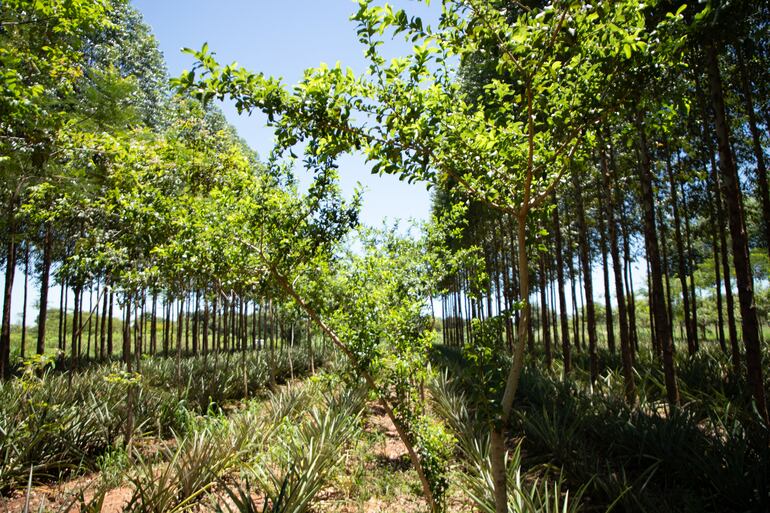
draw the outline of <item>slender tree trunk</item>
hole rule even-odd
[[[230,338],[229,333],[230,324],[228,321],[228,315],[230,311],[229,303],[225,297],[222,301],[222,349],[227,350],[227,343]]]
[[[539,273],[540,281],[541,318],[546,364],[549,371],[550,371],[552,367],[551,335],[549,325],[549,312],[546,294],[546,282],[547,284],[546,274],[547,268],[545,254],[541,254],[540,258],[541,262]]]
[[[134,331],[135,353],[134,357],[135,359],[137,372],[140,370],[141,358],[143,348],[144,315],[144,306],[146,302],[145,292],[143,290],[139,296],[140,303],[134,310]]]
[[[579,313],[577,299],[576,283],[574,263],[571,240],[568,238],[568,248],[567,255],[572,305],[572,325],[574,336],[576,350],[580,353],[580,340],[579,319]]]
[[[198,290],[196,290],[195,295],[195,299],[193,316],[192,323],[192,353],[197,356],[198,350],[198,342],[199,322],[200,300],[200,295]]]
[[[269,336],[269,378],[271,387],[275,387],[276,382],[275,369],[275,358],[274,354],[275,338],[275,329],[276,325],[274,305],[272,299],[268,303],[269,313],[270,317],[268,338]]]
[[[622,268],[622,264],[618,241],[617,227],[615,219],[614,204],[617,198],[614,193],[608,200],[606,210],[610,251],[612,262],[619,323],[619,332],[623,367],[625,399],[627,403],[632,404],[636,401],[635,377],[633,370],[633,355],[630,332],[627,317]],[[606,150],[602,144],[600,158],[604,188],[607,191],[615,191],[615,184],[607,165]],[[610,146],[610,164],[614,169],[614,158]],[[609,297],[609,289],[606,292]]]
[[[27,313],[28,291],[29,261],[30,252],[29,249],[29,241],[25,241],[24,282],[23,297],[22,320],[21,332],[20,351],[21,358],[25,358],[26,354],[26,327]]]
[[[92,329],[91,314],[93,311],[93,284],[89,284],[89,315],[86,321],[87,327],[87,340],[86,351],[85,355],[87,360],[90,356],[90,352],[92,333]]]
[[[605,325],[607,346],[611,354],[615,354],[616,350],[611,293],[611,289],[609,273],[608,252],[607,236],[605,232],[606,216],[606,208],[600,196],[599,200],[600,206],[600,216],[598,229],[600,236],[600,246],[602,258],[602,269],[604,290],[605,302]]]
[[[716,194],[720,194],[715,184],[711,183],[706,188],[708,199],[707,199],[711,224],[716,230],[711,230],[711,234],[716,285],[715,289],[716,297],[717,319],[717,334],[720,347],[723,353],[727,354],[722,306],[722,283],[720,265],[720,248],[717,236],[719,230],[717,227],[722,223],[717,221],[714,215],[714,194],[712,194],[712,187],[716,190]]]
[[[184,304],[184,295],[182,295],[178,301],[179,304],[176,319],[176,325],[177,329],[176,338],[176,376],[177,386],[181,386],[181,366],[182,346],[183,326]]]
[[[7,219],[8,238],[6,250],[6,264],[2,319],[2,326],[0,329],[0,375],[3,379],[7,379],[10,374],[10,342],[11,320],[11,305],[16,263],[16,229],[15,220],[16,214],[15,210],[16,198],[15,193],[8,202]]]
[[[662,256],[663,274],[665,286],[667,316],[672,337],[672,350],[676,350],[674,339],[674,328],[676,324],[676,319],[673,314],[673,306],[671,292],[669,273],[670,267],[668,253],[668,246],[667,231],[663,213],[661,211],[660,222],[660,234],[662,250]],[[680,339],[681,335],[681,324],[680,327]]]
[[[111,287],[109,297],[109,313],[107,335],[107,352],[109,357],[112,357],[113,353],[113,329],[114,307],[114,292]]]
[[[768,251],[770,252],[770,194],[768,186],[767,171],[760,133],[757,124],[749,71],[744,60],[741,44],[737,43],[736,49],[743,100],[748,119],[748,124],[752,140],[752,148],[756,162],[757,193],[762,207],[762,226]]]
[[[123,315],[122,338],[122,357],[123,361],[127,366],[131,366],[131,332],[130,328],[131,320],[131,307],[132,297],[128,294],[125,299],[126,303],[124,309]]]
[[[107,352],[106,343],[107,333],[106,335],[108,310],[110,284],[109,281],[109,275],[105,279],[105,283],[103,291],[102,308],[102,315],[100,327],[100,343],[99,358],[103,361],[106,357]]]
[[[212,303],[212,317],[211,321],[212,329],[212,346],[215,352],[219,353],[219,330],[217,322],[219,305],[219,293],[217,292],[214,296]]]
[[[715,117],[718,146],[720,175],[722,179],[723,194],[725,198],[733,248],[733,263],[735,269],[742,323],[743,338],[746,351],[747,375],[758,411],[766,424],[770,424],[766,402],[761,361],[758,318],[754,301],[753,282],[749,256],[748,243],[742,209],[742,195],[739,184],[738,177],[730,146],[730,129],[725,109],[721,78],[715,45],[711,41],[705,45],[706,68],[708,72],[712,103]]]
[[[74,286],[74,293],[73,314],[71,340],[71,349],[72,369],[78,369],[80,351],[80,333],[81,313],[82,287],[79,283]]]
[[[677,256],[677,268],[680,284],[682,291],[682,301],[684,313],[684,319],[688,352],[691,355],[695,354],[697,348],[696,341],[697,333],[694,332],[696,328],[692,322],[689,286],[687,282],[687,276],[684,247],[679,209],[678,193],[675,179],[671,163],[671,157],[667,146],[666,151],[666,169],[668,177],[674,224],[674,233]]]
[[[640,167],[641,202],[643,209],[645,240],[649,264],[651,269],[651,281],[650,306],[653,313],[657,345],[662,348],[667,397],[670,405],[675,406],[679,405],[679,395],[673,356],[673,346],[670,325],[667,319],[662,277],[663,272],[657,238],[655,215],[655,205],[653,191],[653,182],[649,152],[642,114],[638,112],[636,120],[639,140],[641,160]]]
[[[187,294],[183,301],[183,305],[184,311],[183,310],[184,324],[184,334],[185,350],[185,354],[190,354],[190,320],[191,302],[191,298],[189,294]]]
[[[569,374],[571,367],[571,350],[569,336],[569,328],[568,313],[566,305],[563,252],[558,203],[554,201],[553,218],[557,276],[561,329],[561,336],[562,354],[564,370],[565,375]]]
[[[66,351],[67,340],[68,332],[68,301],[69,295],[67,290],[69,285],[67,281],[65,280],[62,286],[64,290],[64,308],[62,336],[62,343],[60,348],[64,354]],[[73,317],[74,315],[74,308],[73,310]]]
[[[252,320],[251,333],[251,342],[252,350],[256,352],[257,346],[257,338],[258,316],[258,302],[255,298],[253,301],[252,314],[251,322]]]
[[[63,350],[63,323],[66,312],[65,304],[66,304],[65,294],[66,288],[66,281],[63,281],[60,288],[59,314],[58,323],[58,332],[57,345],[58,349]]]
[[[579,238],[580,251],[579,252],[583,277],[584,285],[588,335],[588,346],[591,383],[594,383],[598,378],[597,337],[595,312],[595,308],[593,296],[593,281],[591,273],[591,261],[589,253],[589,245],[585,215],[582,186],[578,172],[572,172],[573,182],[576,192]]]
[[[150,350],[153,357],[157,351],[157,295],[158,295],[157,291],[153,291],[152,294],[151,319],[150,330]]]
[[[695,265],[692,246],[690,210],[687,194],[684,188],[684,184],[680,182],[680,190],[683,208],[685,233],[685,243],[687,263],[690,284],[691,304],[691,319],[695,350],[699,350],[698,321],[698,306],[696,292],[696,287],[694,273]]]
[[[630,344],[632,351],[632,357],[639,349],[639,343],[638,328],[636,320],[635,295],[633,284],[632,267],[632,260],[630,248],[629,233],[625,212],[625,209],[621,206],[620,210],[621,216],[620,225],[623,238],[623,243],[624,281],[628,315]]]
[[[209,350],[209,317],[210,313],[209,310],[210,307],[207,296],[204,293],[204,304],[202,334],[202,351],[204,355],[208,354]]]

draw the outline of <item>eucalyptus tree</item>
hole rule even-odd
[[[717,143],[719,172],[731,236],[733,262],[737,284],[743,340],[746,351],[747,375],[759,413],[766,424],[770,424],[764,387],[760,348],[759,325],[754,298],[754,289],[743,205],[743,199],[735,156],[732,148],[731,121],[725,106],[725,94],[719,60],[720,47],[730,38],[737,25],[745,21],[754,9],[749,5],[735,5],[728,2],[710,2],[692,18],[691,35],[693,42],[701,47],[703,64],[708,80],[708,87]]]

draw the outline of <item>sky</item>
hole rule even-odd
[[[349,0],[221,0],[216,2],[200,0],[132,0],[133,5],[143,14],[146,23],[151,27],[166,60],[170,76],[174,77],[191,68],[194,61],[191,55],[181,53],[183,47],[198,49],[206,42],[221,63],[237,62],[251,71],[282,78],[286,85],[294,85],[302,78],[304,70],[325,63],[333,66],[337,61],[359,74],[368,67],[355,31],[355,24],[348,19],[357,10],[357,2]],[[423,184],[409,185],[391,176],[371,175],[369,166],[359,157],[348,157],[340,160],[340,172],[343,189],[349,196],[359,181],[365,188],[361,219],[364,224],[378,226],[385,220],[427,220],[430,212],[430,195]],[[273,134],[260,116],[240,116],[230,103],[221,106],[227,118],[251,147],[263,157],[267,156],[272,148]],[[415,0],[397,0],[392,3],[428,20],[437,18],[441,5],[435,2],[429,7]],[[393,44],[395,52],[410,50],[405,43],[398,41]]]

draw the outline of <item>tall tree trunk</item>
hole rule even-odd
[[[565,375],[569,374],[571,367],[571,351],[569,335],[569,323],[566,302],[562,240],[559,215],[559,208],[558,203],[554,201],[553,217],[556,265],[560,314],[562,355]]]
[[[607,239],[605,230],[606,218],[606,208],[600,196],[599,200],[600,206],[598,231],[600,236],[600,247],[602,259],[602,269],[605,303],[605,325],[607,346],[611,354],[615,354],[616,350],[612,303],[611,299],[609,271]]]
[[[743,100],[748,119],[749,130],[752,138],[752,148],[756,162],[756,174],[758,190],[758,194],[762,208],[762,226],[768,251],[770,252],[770,194],[768,186],[767,171],[760,133],[757,124],[751,84],[750,73],[745,63],[742,47],[738,42],[736,49]]]
[[[71,356],[73,369],[77,369],[79,364],[80,350],[80,338],[82,314],[81,312],[82,298],[82,287],[79,283],[73,287],[74,291],[73,316],[72,322],[71,345]]]
[[[622,264],[618,241],[617,227],[615,219],[614,204],[617,199],[615,195],[611,195],[607,202],[606,211],[608,229],[610,253],[612,258],[613,271],[619,323],[619,331],[623,369],[625,398],[630,405],[636,402],[635,378],[633,370],[633,361],[630,332],[627,317],[622,270]],[[607,163],[606,148],[601,144],[600,160],[604,187],[605,191],[615,191],[616,189]],[[610,165],[614,167],[614,159],[611,154]],[[605,292],[609,296],[608,287]],[[612,152],[611,146],[608,151]]]
[[[540,258],[540,265],[539,274],[540,280],[541,324],[542,328],[546,362],[547,367],[550,371],[552,367],[551,335],[549,325],[549,311],[546,296],[546,285],[547,281],[546,276],[546,270],[547,270],[545,254],[543,253]]]
[[[66,281],[63,281],[60,288],[59,314],[58,323],[58,332],[57,345],[58,349],[63,350],[63,325],[64,317],[66,314],[66,310],[65,306],[66,302],[65,294],[66,288]]]
[[[11,320],[11,308],[13,285],[15,275],[16,259],[16,233],[15,217],[16,197],[14,193],[10,199],[7,208],[7,221],[8,237],[6,251],[6,264],[2,319],[2,326],[0,329],[0,375],[3,379],[7,379],[10,374],[10,342]]]
[[[688,352],[691,355],[695,354],[697,348],[695,338],[696,340],[695,326],[692,324],[689,286],[687,282],[687,276],[684,246],[682,234],[679,207],[678,193],[675,179],[671,163],[671,158],[669,150],[667,145],[666,150],[666,169],[668,177],[674,224],[674,233],[677,256],[677,268],[680,284],[682,291],[682,299],[684,314],[684,319]]]
[[[210,311],[209,313],[210,305],[208,299],[204,292],[204,310],[203,315],[202,338],[202,351],[204,355],[208,354],[209,350],[209,319]]]
[[[711,230],[711,234],[716,288],[715,286],[717,315],[717,334],[720,347],[723,353],[727,354],[726,342],[725,338],[722,299],[722,283],[720,265],[720,248],[717,236],[719,229]],[[716,194],[720,194],[714,183],[710,183],[706,188],[708,197],[707,199],[711,226],[715,228],[722,222],[716,220],[714,213],[714,194],[712,194],[712,187],[716,188]]]
[[[742,210],[742,195],[739,184],[737,171],[730,146],[730,129],[725,109],[721,78],[715,44],[709,41],[705,46],[705,55],[717,135],[720,173],[730,229],[733,249],[733,257],[742,322],[743,339],[746,351],[747,375],[758,411],[766,423],[770,425],[765,394],[761,361],[758,319],[754,300],[753,281],[749,257],[748,242]]]
[[[595,308],[593,296],[593,283],[591,271],[591,260],[589,254],[589,245],[585,215],[582,186],[578,172],[572,172],[573,180],[576,193],[580,249],[579,254],[580,258],[584,284],[588,337],[588,345],[590,368],[590,375],[591,383],[594,383],[598,378],[597,336],[596,327]]]
[[[28,291],[29,263],[30,252],[29,249],[29,241],[25,241],[24,279],[23,300],[21,331],[20,350],[20,354],[23,359],[26,355],[26,329],[27,313]]]
[[[574,265],[574,256],[572,250],[571,238],[568,238],[567,243],[567,254],[569,277],[571,294],[572,310],[572,327],[574,335],[575,347],[579,354],[580,350],[579,312],[577,300],[576,279],[576,275]]]
[[[685,244],[687,263],[690,284],[691,304],[690,302],[692,328],[695,350],[699,350],[698,321],[698,308],[695,279],[694,275],[695,265],[693,254],[691,231],[691,215],[687,194],[683,183],[680,183],[680,191],[682,199],[685,233]],[[704,334],[705,332],[705,324],[704,326]]]
[[[739,343],[738,345],[737,322],[735,315],[735,309],[731,273],[731,268],[729,261],[727,238],[725,227],[725,220],[722,201],[721,182],[715,166],[714,171],[717,178],[717,184],[719,191],[716,197],[718,224],[718,229],[720,236],[720,245],[725,294],[725,304],[727,312],[728,322],[728,336],[730,344],[733,368],[736,378],[741,372]]]
[[[100,343],[99,358],[103,361],[106,357],[106,343],[107,333],[106,335],[108,310],[110,284],[109,281],[109,275],[105,279],[105,283],[103,291],[103,297],[102,301],[103,305],[102,310],[102,315],[100,329]]]
[[[651,281],[650,306],[653,313],[657,345],[662,348],[665,380],[668,402],[673,406],[679,405],[679,393],[676,378],[673,355],[673,347],[671,330],[666,311],[662,276],[663,272],[660,255],[656,230],[655,209],[655,204],[653,192],[653,181],[650,158],[642,113],[638,112],[636,118],[636,122],[639,138],[639,147],[641,158],[640,168],[641,202],[643,209],[645,242],[651,273]]]
[[[64,290],[64,310],[62,332],[62,343],[60,348],[64,354],[66,351],[67,340],[68,332],[68,303],[69,295],[67,290],[69,285],[66,279],[62,286]]]
[[[660,235],[662,251],[662,258],[663,274],[665,287],[666,301],[666,308],[669,325],[672,337],[672,348],[675,352],[676,349],[674,341],[674,331],[676,323],[676,319],[673,313],[673,306],[669,274],[670,274],[670,266],[668,252],[668,241],[667,236],[668,234],[663,212],[661,212],[660,221]],[[680,339],[681,337],[681,326],[680,324]]]
[[[219,344],[219,327],[217,322],[218,320],[219,298],[219,293],[217,292],[214,296],[212,303],[212,317],[211,321],[212,327],[212,346],[214,351],[218,353],[220,349]]]
[[[184,334],[185,350],[185,354],[190,354],[190,326],[191,298],[188,293],[183,301],[184,311]]]
[[[150,350],[153,357],[157,351],[157,291],[153,291],[152,294],[151,319],[150,328]]]
[[[126,295],[125,301],[126,301],[123,314],[122,337],[122,356],[123,362],[127,365],[131,366],[131,332],[130,328],[131,322],[131,303],[132,299],[130,295]]]
[[[192,353],[197,356],[198,350],[198,342],[199,322],[200,300],[200,294],[198,290],[196,290],[195,295],[194,309],[192,323]]]
[[[623,263],[625,292],[627,300],[627,305],[629,328],[629,336],[631,344],[632,356],[639,350],[639,343],[638,328],[636,320],[635,295],[633,284],[632,267],[632,259],[630,247],[630,236],[624,206],[619,202],[621,216],[620,223],[623,240]]]
[[[110,288],[109,297],[109,311],[108,315],[107,338],[107,351],[108,357],[112,357],[113,353],[113,330],[114,308],[114,292],[111,286]]]
[[[182,295],[178,301],[179,304],[176,319],[176,326],[177,330],[176,337],[176,377],[177,385],[181,386],[181,366],[182,346],[183,326],[184,304],[184,295]]]

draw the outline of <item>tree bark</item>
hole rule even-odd
[[[600,214],[598,230],[600,235],[600,246],[602,258],[602,264],[603,284],[605,300],[605,326],[607,347],[611,354],[615,354],[616,350],[613,316],[613,312],[611,299],[608,256],[608,247],[605,227],[606,221],[606,208],[600,197]]]
[[[671,330],[666,311],[666,304],[664,296],[661,261],[656,230],[655,209],[650,158],[647,143],[647,138],[643,124],[643,117],[641,112],[637,112],[636,123],[639,139],[639,147],[641,159],[640,167],[641,202],[643,209],[645,242],[651,273],[651,282],[650,305],[655,324],[655,337],[658,346],[662,349],[665,381],[669,405],[675,406],[679,405],[679,394],[673,357],[673,347]]]
[[[6,262],[4,292],[2,318],[2,325],[0,329],[0,375],[3,379],[7,379],[10,374],[10,341],[11,319],[11,305],[16,263],[16,239],[15,210],[16,196],[12,194],[7,207],[7,215],[8,237],[6,251]]]
[[[102,311],[102,315],[100,327],[100,345],[99,356],[101,360],[105,359],[107,352],[106,343],[107,333],[106,335],[109,297],[109,290],[110,286],[109,281],[109,275],[105,279],[102,302],[103,304]]]
[[[28,291],[29,263],[30,254],[29,245],[29,240],[25,241],[24,272],[23,306],[22,309],[21,335],[20,346],[20,355],[23,359],[26,355],[26,329],[27,313]]]
[[[756,175],[759,199],[762,206],[762,225],[767,249],[770,253],[770,194],[768,185],[767,172],[761,138],[757,124],[749,71],[745,63],[740,42],[736,48],[740,79],[745,109],[747,114],[749,129],[752,140],[752,148],[756,162]]]
[[[559,216],[559,205],[554,200],[553,219],[556,263],[561,329],[561,340],[564,371],[565,376],[571,371],[571,351],[569,335],[569,323],[566,302],[562,240]]]
[[[636,402],[635,378],[633,370],[633,361],[629,325],[628,325],[623,281],[621,257],[619,249],[617,229],[614,210],[615,195],[611,195],[607,203],[606,210],[610,252],[612,260],[619,324],[619,332],[623,367],[625,399],[630,405]],[[607,191],[616,191],[607,163],[605,148],[603,146],[600,153],[604,188]],[[610,162],[614,166],[614,161],[611,157]]]
[[[688,352],[691,355],[695,354],[697,347],[695,339],[697,335],[692,321],[689,288],[687,281],[687,276],[684,245],[683,241],[679,208],[678,192],[671,163],[671,157],[667,146],[666,151],[666,169],[668,177],[674,224],[674,233],[677,256],[677,268],[681,289],[684,314],[684,319]]]
[[[551,337],[549,322],[549,311],[546,296],[546,270],[547,270],[545,254],[541,254],[541,263],[539,273],[540,281],[541,319],[541,323],[543,334],[543,339],[547,369],[550,371],[552,367],[552,360]]]
[[[591,272],[591,260],[589,254],[589,245],[581,180],[577,173],[573,171],[572,175],[576,193],[580,251],[579,252],[584,284],[588,337],[588,347],[590,367],[590,375],[591,383],[594,383],[598,378],[597,335],[596,329],[595,306],[593,296],[593,282]]]
[[[730,146],[730,130],[724,103],[721,77],[715,44],[707,41],[704,49],[712,103],[715,119],[719,158],[719,167],[731,234],[734,264],[742,322],[743,339],[746,351],[747,375],[758,411],[766,423],[770,425],[765,394],[761,361],[758,319],[754,299],[752,274],[749,257],[748,242],[742,210],[742,195],[739,184],[737,172]]]

